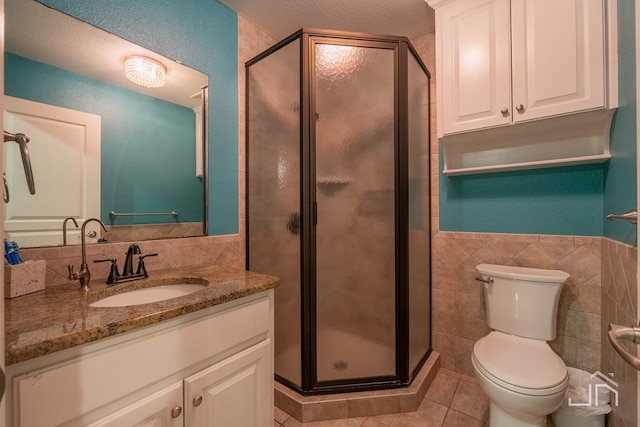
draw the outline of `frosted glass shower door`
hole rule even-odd
[[[316,247],[316,318],[317,378],[318,382],[356,378],[391,376],[396,374],[395,251],[395,89],[394,78],[395,51],[386,44],[351,46],[315,43],[312,51],[315,58],[312,100],[315,96],[315,195],[317,206]]]
[[[300,303],[301,264],[300,137],[300,92],[299,81],[300,41],[294,41],[247,68],[248,89],[247,196],[247,229],[248,266],[250,270],[277,276],[281,279],[281,285],[275,289],[275,374],[298,386],[302,384]]]

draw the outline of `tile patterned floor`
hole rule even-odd
[[[376,416],[363,418],[352,418],[341,420],[301,423],[276,407],[275,414],[274,427],[484,427],[488,424],[489,408],[489,401],[479,387],[475,379],[446,369],[440,368],[418,410],[414,412]]]

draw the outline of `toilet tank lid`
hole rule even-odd
[[[564,271],[558,270],[531,268],[513,266],[486,264],[480,264],[475,267],[480,274],[490,276],[532,281],[539,282],[548,282],[563,283],[571,276]]]

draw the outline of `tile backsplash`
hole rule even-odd
[[[226,236],[216,236],[155,240],[151,240],[138,242],[143,255],[157,252],[159,256],[145,259],[145,267],[152,277],[154,270],[203,264],[212,264],[245,269],[244,239],[239,235],[228,235]],[[73,265],[75,270],[79,269],[82,257],[80,245],[21,249],[22,257],[27,260],[46,260],[46,287],[52,287],[69,281],[68,276],[68,265]],[[86,250],[87,260],[93,281],[106,280],[109,273],[110,263],[93,263],[99,259],[117,259],[120,269],[122,269],[129,243],[100,243],[87,245]]]

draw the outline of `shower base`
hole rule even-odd
[[[431,351],[429,356],[409,387],[384,390],[323,395],[303,396],[276,381],[274,383],[274,405],[300,422],[310,422],[371,416],[416,411],[423,399],[440,366],[439,352]]]
[[[367,341],[358,336],[333,329],[325,329],[319,333],[317,338],[318,358],[317,367],[319,380],[323,381],[391,375],[395,372],[395,351],[393,347]],[[301,351],[299,345],[294,345],[286,351],[276,355],[276,372],[287,372],[287,368],[298,365]]]

